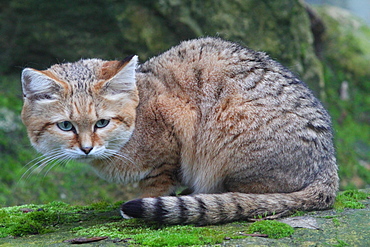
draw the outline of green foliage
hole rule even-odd
[[[13,192],[12,189],[13,185],[18,181],[21,176],[17,170],[23,164],[27,164],[32,158],[33,150],[27,147],[29,142],[20,118],[20,113],[22,105],[20,86],[20,84],[15,82],[18,80],[12,76],[0,77],[0,158],[0,166],[2,170],[0,178],[0,184],[3,184],[0,188],[0,205],[3,205],[6,200],[10,197]]]
[[[369,193],[361,192],[363,191],[353,190],[348,190],[343,192],[342,192],[336,197],[336,201],[334,205],[334,208],[338,210],[342,210],[345,208],[360,209],[365,208],[365,205],[360,201],[367,199],[370,195]]]
[[[288,237],[294,233],[294,228],[290,226],[289,225],[278,221],[272,220],[261,220],[263,221],[259,221],[252,223],[248,229],[249,234],[250,233],[255,233],[257,232],[263,234],[267,234],[269,238],[279,239],[280,238]]]
[[[341,180],[341,188],[344,189],[364,187],[370,183],[370,99],[370,84],[367,83],[370,77],[370,72],[368,68],[370,61],[370,46],[369,42],[364,42],[370,39],[370,28],[345,12],[338,9],[330,9],[330,7],[317,8],[326,26],[326,33],[324,39],[324,45],[322,62],[324,67],[324,73],[326,88],[325,88],[327,96],[326,103],[333,120],[334,126],[335,143],[337,150],[337,156],[339,167],[339,173]],[[345,100],[340,98],[341,84],[346,81],[350,87],[348,89],[349,99]]]

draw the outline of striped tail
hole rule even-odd
[[[173,196],[168,196],[153,198],[145,198],[133,200],[123,204],[121,208],[121,213],[124,218],[143,218],[165,224],[191,224],[202,225],[223,223],[240,220],[246,220],[258,216],[272,216],[275,218],[293,213],[299,210],[317,210],[329,208],[334,202],[335,198],[335,191],[332,193],[314,190],[307,188],[301,191],[289,193],[263,194],[248,194],[235,192],[231,192],[220,194],[201,194],[177,197]]]

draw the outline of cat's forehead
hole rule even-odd
[[[82,123],[87,124],[94,122],[99,118],[95,102],[90,98],[86,97],[88,98],[77,99],[75,98],[71,103],[69,109],[68,107],[69,116],[71,119],[82,124]]]
[[[100,71],[103,64],[107,62],[99,59],[83,59],[73,63],[66,63],[53,65],[49,70],[58,77],[58,79],[62,80],[70,84],[83,83],[88,83],[95,82],[99,80]]]
[[[63,107],[63,118],[67,120],[71,121],[75,123],[82,128],[82,126],[89,127],[95,124],[97,120],[102,119],[113,117],[109,114],[110,112],[105,103],[104,100],[95,98],[90,95],[86,95],[78,94],[71,97],[64,102]]]

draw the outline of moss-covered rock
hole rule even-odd
[[[99,203],[88,206],[73,206],[60,202],[54,202],[44,205],[27,205],[0,209],[0,246],[27,246],[31,245],[46,246],[52,245],[57,246],[65,246],[72,242],[84,242],[89,246],[192,246],[221,244],[227,246],[248,246],[252,243],[256,246],[336,246],[340,244],[347,244],[351,246],[365,246],[368,242],[367,237],[370,233],[370,207],[369,190],[365,191],[344,191],[339,196],[338,202],[341,203],[349,201],[363,205],[360,209],[353,209],[352,204],[338,209],[329,210],[318,212],[300,213],[306,217],[313,219],[317,224],[313,227],[301,228],[294,229],[290,226],[284,223],[276,221],[258,221],[254,223],[238,222],[214,226],[197,227],[193,226],[165,226],[134,219],[130,220],[123,220],[117,210],[119,203],[113,204]],[[249,237],[250,232],[258,235],[267,234],[267,238]],[[102,240],[96,245],[88,242],[93,240]],[[305,223],[298,227],[304,227]]]
[[[282,1],[264,0],[259,1],[251,0],[220,0],[214,1],[172,0],[104,1],[100,0],[90,1],[64,1],[52,2],[44,0],[32,0],[25,2],[18,0],[13,0],[8,4],[3,4],[1,13],[0,45],[6,48],[6,52],[0,54],[0,72],[12,71],[15,66],[22,66],[31,62],[34,67],[44,68],[48,65],[60,61],[69,61],[78,59],[82,57],[99,57],[107,59],[121,58],[129,54],[138,54],[143,62],[149,57],[167,49],[183,40],[204,36],[219,36],[226,39],[242,43],[254,49],[265,51],[301,76],[313,89],[318,90],[318,85],[323,83],[322,68],[313,51],[313,42],[308,15],[301,1],[297,0],[286,0]]]
[[[294,232],[294,228],[288,224],[277,221],[258,221],[249,226],[249,232],[252,233],[259,232],[257,233],[265,234],[270,238],[277,239],[291,236]]]
[[[235,226],[231,225],[223,227],[166,226],[163,226],[140,220],[123,220],[118,211],[118,204],[111,205],[104,203],[95,204],[87,206],[73,206],[60,202],[54,202],[44,205],[28,205],[4,208],[0,209],[0,246],[14,245],[21,246],[31,244],[36,244],[48,245],[52,243],[57,244],[76,242],[76,238],[80,241],[89,242],[85,239],[109,237],[103,244],[113,244],[114,242],[118,245],[126,243],[138,245],[153,246],[179,246],[213,244],[222,243],[226,236],[236,238],[240,237],[237,231],[239,224]]]
[[[362,79],[369,80],[370,76],[369,64],[370,60],[370,27],[363,21],[359,19],[346,10],[332,6],[323,6],[315,8],[326,25],[326,29],[323,40],[324,44],[323,54],[324,62],[330,65],[330,68],[336,71],[342,71],[342,80],[361,81]],[[355,86],[369,90],[370,84],[368,83],[359,83]]]
[[[114,7],[120,29],[125,40],[125,48],[139,54],[144,59],[165,50],[183,40],[204,36],[217,36],[244,44],[254,49],[265,51],[301,76],[314,90],[319,91],[319,85],[323,85],[323,73],[321,65],[314,52],[310,21],[306,9],[300,1],[296,0],[275,1],[267,0],[258,1],[250,0],[241,1],[237,0],[195,1],[163,0],[159,1],[136,1],[135,4],[119,3]]]

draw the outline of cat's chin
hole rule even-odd
[[[83,156],[81,157],[75,158],[76,161],[84,163],[90,163],[95,160],[100,158],[94,156],[90,156],[86,155],[84,158]]]

